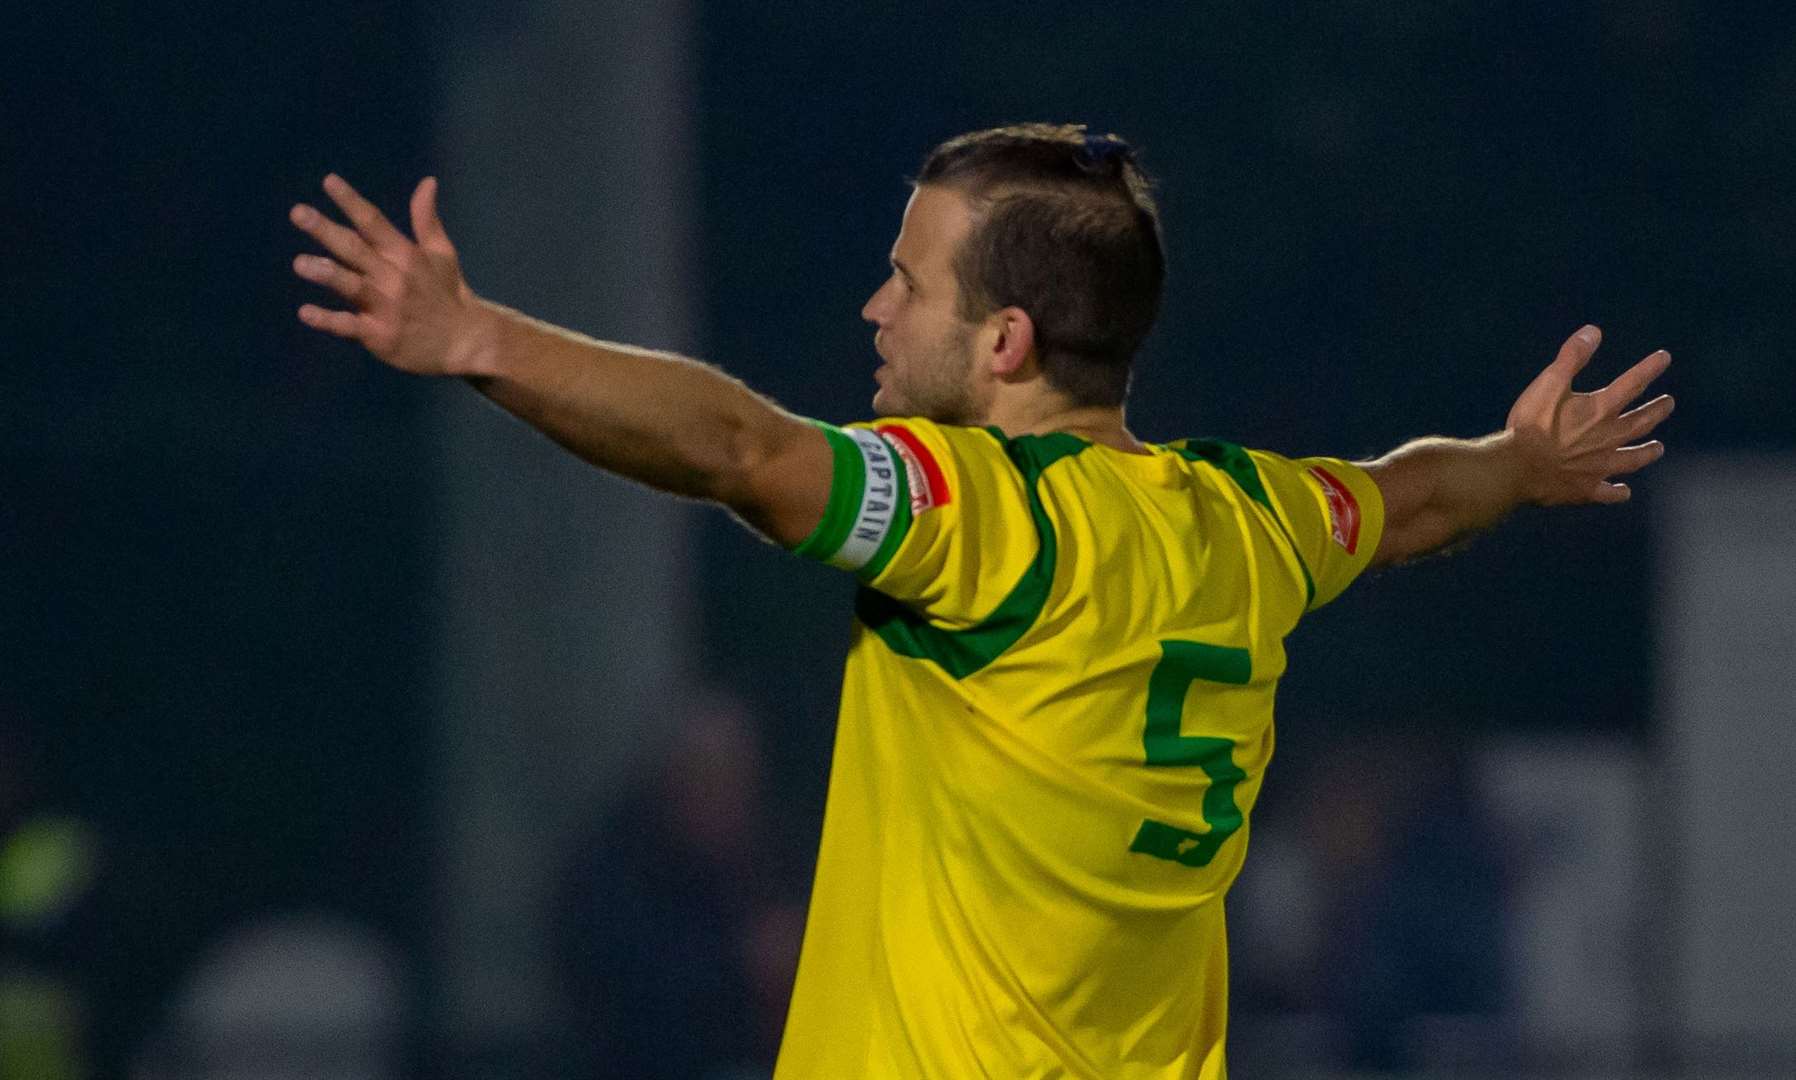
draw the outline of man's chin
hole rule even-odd
[[[905,415],[901,405],[887,387],[881,386],[874,394],[871,403],[871,408],[874,415],[881,417],[889,417]]]

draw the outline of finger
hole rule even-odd
[[[1658,350],[1639,362],[1597,393],[1604,413],[1611,416],[1617,414],[1637,397],[1668,368],[1671,359],[1670,354],[1664,350]]]
[[[352,312],[328,310],[312,304],[306,304],[299,308],[298,314],[301,321],[311,327],[337,336],[354,340],[360,340],[362,327],[362,322],[359,316]]]
[[[1628,475],[1664,457],[1665,448],[1662,442],[1655,440],[1646,443],[1619,448],[1610,454],[1604,476]]]
[[[334,172],[326,177],[323,184],[325,190],[353,223],[357,232],[374,248],[384,254],[392,254],[410,245],[410,241],[393,226],[383,213]]]
[[[436,204],[438,184],[434,177],[425,177],[416,188],[410,200],[410,212],[414,235],[421,246],[438,253],[454,255],[454,248],[439,217]]]
[[[346,299],[356,303],[363,296],[367,280],[361,275],[346,269],[330,259],[321,256],[302,254],[295,257],[293,267],[296,274],[309,281],[330,288]]]
[[[1586,325],[1569,337],[1561,347],[1556,357],[1543,374],[1549,376],[1556,383],[1569,387],[1574,377],[1588,362],[1600,344],[1602,331],[1594,325]]]
[[[1650,432],[1672,414],[1676,403],[1670,394],[1660,396],[1621,415],[1617,420],[1623,431],[1621,441],[1635,441]]]
[[[290,210],[290,220],[332,254],[339,263],[359,271],[368,272],[380,258],[356,231],[333,221],[311,206],[299,203]]]
[[[1598,485],[1592,494],[1592,501],[1599,504],[1612,505],[1627,502],[1631,497],[1631,490],[1626,483],[1609,483],[1605,482]]]

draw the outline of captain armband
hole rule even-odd
[[[869,429],[841,428],[814,421],[827,437],[832,451],[833,469],[831,492],[823,518],[809,536],[792,551],[796,554],[854,572],[863,580],[871,580],[887,565],[912,525],[912,503],[906,465],[889,439]]]

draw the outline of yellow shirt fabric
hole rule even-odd
[[[829,428],[837,473],[829,513],[798,552],[853,570],[861,579],[807,932],[775,1078],[1078,1078],[1130,1080],[1225,1077],[1227,960],[1222,898],[1243,862],[1251,813],[1273,748],[1272,698],[1285,664],[1283,641],[1302,615],[1338,595],[1368,563],[1383,525],[1379,489],[1361,469],[1333,458],[1290,459],[1214,441],[1173,442],[1136,456],[1063,434],[1006,438],[1000,432],[907,419]]]

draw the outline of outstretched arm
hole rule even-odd
[[[1585,326],[1564,343],[1555,359],[1524,391],[1511,410],[1504,431],[1473,440],[1430,438],[1413,441],[1364,466],[1378,485],[1385,501],[1385,529],[1372,565],[1402,562],[1424,555],[1469,534],[1489,528],[1521,505],[1613,504],[1628,500],[1630,488],[1610,478],[1631,473],[1658,459],[1665,450],[1659,441],[1640,442],[1672,412],[1673,399],[1665,394],[1628,411],[1627,407],[1668,367],[1670,355],[1662,350],[1650,354],[1606,387],[1591,393],[1573,393],[1571,384],[1602,339],[1597,327]]]
[[[822,432],[712,367],[677,356],[594,340],[538,321],[474,295],[436,211],[436,181],[428,177],[419,184],[409,203],[415,240],[408,238],[344,180],[332,174],[323,187],[351,223],[346,227],[306,204],[293,207],[290,219],[331,254],[296,256],[293,267],[299,276],[337,292],[353,310],[329,310],[309,303],[298,310],[307,326],[359,342],[384,363],[412,374],[463,377],[484,394],[586,461],[663,490],[722,503],[774,541],[793,546],[803,540],[824,515],[832,477],[832,453]]]

